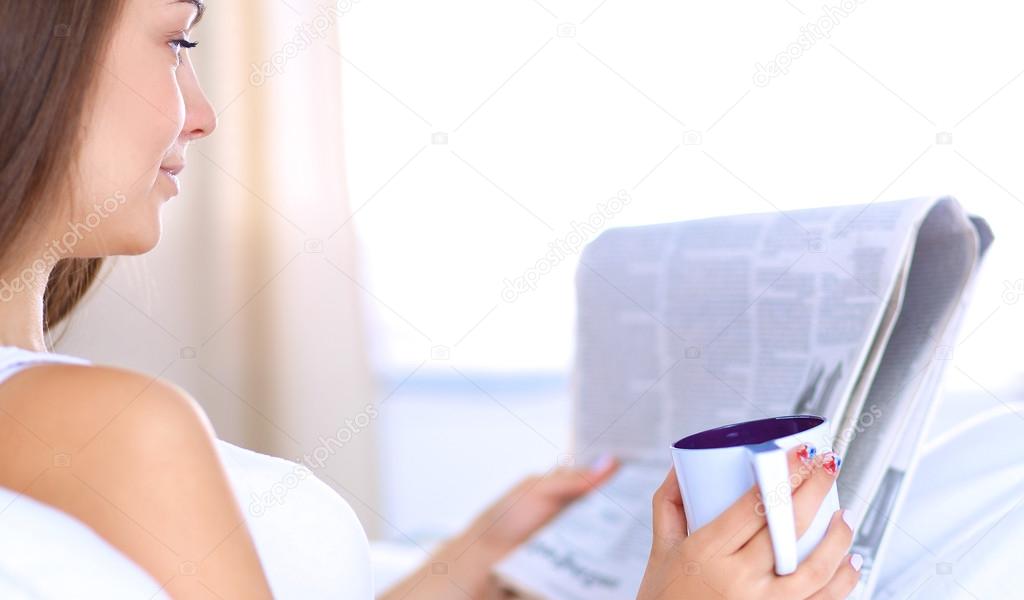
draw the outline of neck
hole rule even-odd
[[[0,276],[0,345],[15,346],[34,351],[48,351],[44,330],[44,294],[52,265],[46,265],[44,270],[38,272],[30,262],[17,269],[6,269]],[[41,266],[37,261],[35,268]]]

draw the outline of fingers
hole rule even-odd
[[[558,468],[535,481],[531,493],[538,493],[544,496],[570,501],[601,485],[611,477],[619,466],[619,462],[612,456],[603,456],[590,469]]]
[[[669,470],[665,479],[652,498],[654,544],[660,543],[675,544],[687,537],[687,525],[682,502],[682,498],[674,467]]]
[[[722,547],[716,551],[731,554],[742,548],[763,529],[767,532],[766,525],[765,512],[758,486],[754,485],[730,507],[710,523],[696,532],[694,536],[706,536]],[[807,478],[813,474],[813,469],[808,466],[814,464],[815,448],[808,444],[802,444],[788,451],[787,456],[790,474],[789,481],[790,490],[783,490],[787,493],[802,487]]]
[[[592,487],[596,487],[602,484],[614,474],[620,465],[618,459],[613,456],[606,454],[597,460],[583,476],[590,482]]]
[[[797,535],[798,538],[806,532],[817,513],[822,502],[833,486],[838,475],[841,459],[833,452],[827,452],[813,461],[812,468],[807,469],[811,474],[805,479],[805,483],[794,493],[793,498]]]
[[[811,596],[808,600],[841,600],[847,598],[853,591],[859,580],[861,567],[863,559],[858,553],[847,557],[840,566],[827,585]]]
[[[819,544],[792,574],[779,578],[779,583],[788,591],[784,597],[806,597],[823,588],[832,580],[843,561],[853,539],[853,531],[841,516],[844,511],[835,511],[825,536]]]
[[[805,476],[802,485],[793,493],[792,498],[797,538],[801,537],[807,530],[815,517],[824,499],[831,489],[839,470],[835,465],[842,461],[832,452],[827,452],[823,455],[815,457],[799,468]],[[741,551],[749,553],[752,561],[756,562],[763,566],[771,566],[774,562],[772,551],[770,532],[767,526],[763,526],[749,541]]]

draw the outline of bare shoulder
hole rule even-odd
[[[172,475],[176,465],[209,458],[214,448],[214,434],[207,418],[193,398],[179,386],[154,376],[118,367],[46,363],[20,370],[0,385],[0,453],[17,459],[0,463],[0,484],[19,490],[30,484],[32,479],[47,469],[70,469],[71,475],[90,467],[113,466],[94,464],[97,460],[120,463],[161,461],[166,468],[149,476]]]
[[[54,448],[61,447],[65,452],[79,450],[98,441],[105,434],[119,431],[136,433],[128,437],[136,442],[145,440],[150,434],[180,435],[183,441],[190,436],[213,437],[212,429],[203,411],[189,394],[175,384],[151,375],[117,367],[58,364],[41,364],[22,370],[0,385],[0,416],[9,418],[0,418],[0,448],[8,440],[24,439],[25,435]]]
[[[61,413],[85,416],[94,415],[94,420],[102,414],[124,410],[138,403],[145,404],[149,410],[167,412],[207,423],[205,416],[195,401],[181,387],[155,376],[118,367],[48,363],[23,369],[0,385],[0,409],[18,411],[32,409],[39,411],[57,410]]]
[[[197,568],[202,561],[219,562],[252,578],[252,583],[224,582],[244,587],[265,585],[252,543],[217,450],[214,433],[205,414],[191,396],[179,386],[151,375],[114,367],[86,365],[44,364],[24,369],[0,384],[0,452],[11,460],[0,461],[0,484],[52,505],[79,518],[149,571],[160,582],[187,568]]]
[[[162,478],[172,477],[181,466],[196,468],[195,462],[214,460],[214,434],[206,416],[191,396],[175,384],[150,375],[117,367],[47,363],[20,370],[0,385],[0,453],[14,459],[0,462],[0,484],[18,490],[32,489],[31,495],[44,495],[38,480],[91,483],[85,476],[96,473],[142,469],[160,464],[162,469],[151,469],[134,483],[152,484]],[[118,483],[105,476],[105,483],[112,486]]]

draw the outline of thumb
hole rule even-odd
[[[606,482],[619,467],[619,461],[610,455],[603,455],[589,469],[563,468],[557,469],[550,473],[539,482],[536,490],[547,496],[559,498],[567,502],[574,500]]]
[[[665,479],[654,495],[652,503],[653,513],[653,531],[656,544],[665,542],[670,543],[675,543],[687,537],[687,525],[683,507],[681,494],[674,467],[669,470]]]

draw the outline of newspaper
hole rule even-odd
[[[573,451],[579,465],[610,452],[624,462],[608,483],[570,507],[495,567],[499,579],[518,595],[559,600],[618,600],[636,597],[651,544],[650,498],[671,465],[669,446],[685,435],[733,422],[787,414],[818,414],[831,419],[836,450],[845,458],[839,481],[840,504],[859,520],[854,549],[866,557],[855,597],[869,598],[891,524],[906,488],[981,257],[993,239],[986,222],[966,214],[953,197],[940,197],[611,229],[589,244],[580,259],[576,277],[578,312],[576,363],[573,376],[574,422]]]

